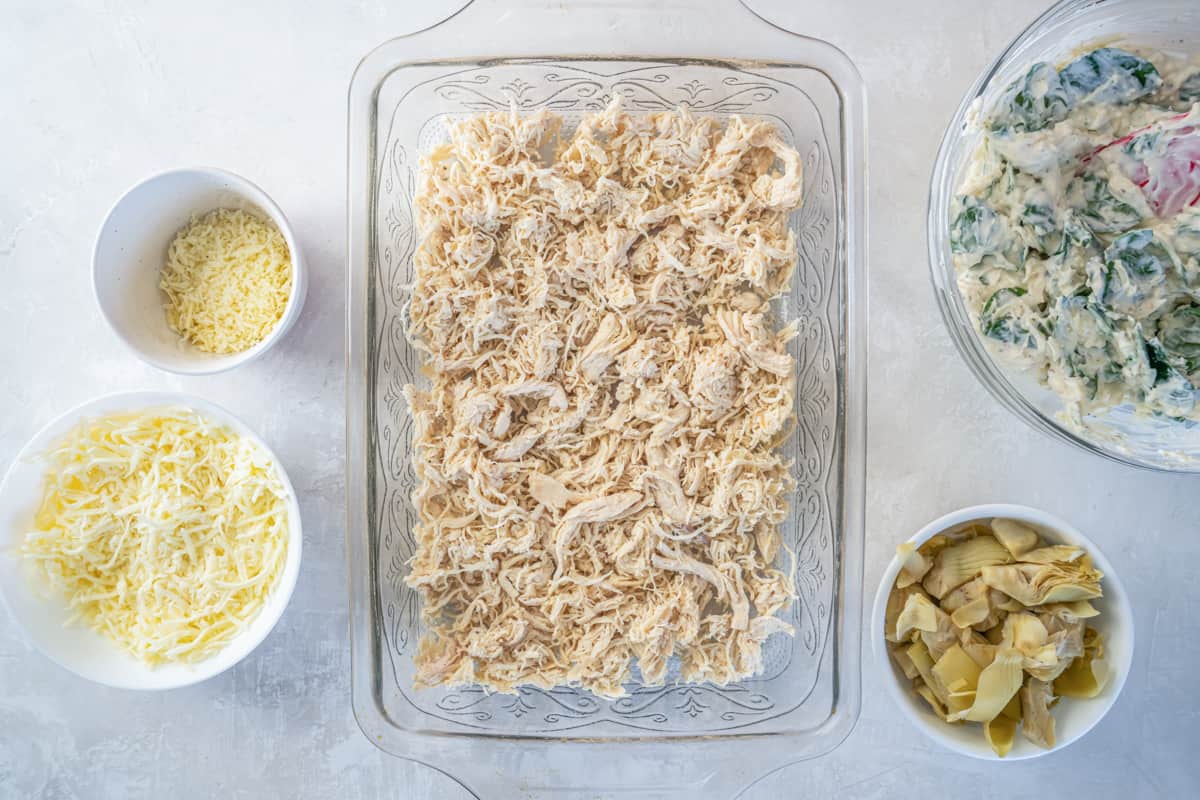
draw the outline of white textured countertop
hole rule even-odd
[[[376,43],[431,22],[448,2],[287,3],[215,0],[172,13],[165,3],[26,2],[7,5],[0,33],[0,144],[0,467],[46,421],[89,397],[118,390],[179,388],[224,404],[260,432],[285,462],[301,500],[305,531],[304,563],[293,602],[271,637],[236,669],[198,686],[155,695],[97,688],[56,667],[25,644],[10,618],[0,616],[0,797],[327,797],[466,798],[459,785],[430,769],[382,754],[360,733],[351,714],[343,519],[345,96],[356,61]],[[937,141],[958,99],[978,71],[1044,4],[1043,0],[942,0],[754,1],[765,16],[838,44],[859,65],[869,89],[871,343],[865,606],[896,543],[945,510],[971,504],[1004,500],[1038,506],[1068,519],[1097,541],[1122,574],[1136,610],[1138,643],[1133,674],[1113,712],[1087,738],[1051,759],[999,765],[972,762],[931,745],[903,719],[881,689],[865,652],[862,709],[857,729],[834,754],[775,772],[749,790],[746,797],[939,797],[953,791],[981,799],[1022,796],[1124,798],[1189,796],[1200,779],[1200,713],[1195,670],[1200,661],[1199,480],[1134,471],[1087,456],[1030,430],[998,406],[960,362],[936,312],[927,276],[923,230],[926,186]],[[259,361],[223,376],[181,379],[144,366],[123,350],[94,307],[88,275],[92,236],[108,207],[127,186],[154,171],[187,164],[219,164],[260,184],[290,216],[311,264],[312,282],[303,316],[286,340]]]

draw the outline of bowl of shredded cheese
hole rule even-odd
[[[101,397],[62,415],[37,434],[17,457],[0,487],[0,585],[8,608],[33,645],[60,665],[89,680],[121,688],[164,690],[205,680],[238,663],[266,637],[286,607],[298,576],[301,552],[301,521],[295,493],[281,464],[260,438],[227,411],[192,396],[174,393],[140,392]]]
[[[205,374],[223,371],[252,360],[278,341],[299,316],[307,286],[305,265],[294,234],[283,212],[260,188],[235,174],[213,168],[187,168],[157,174],[134,186],[114,205],[98,232],[93,258],[93,288],[101,311],[118,337],[148,364],[181,374]]]

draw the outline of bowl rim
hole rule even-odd
[[[299,576],[303,545],[303,521],[294,487],[281,460],[263,439],[241,419],[218,404],[188,393],[175,391],[133,391],[107,393],[78,404],[45,423],[29,439],[9,464],[0,482],[0,506],[10,490],[10,481],[17,470],[30,462],[54,430],[94,413],[115,413],[118,404],[131,411],[161,406],[182,405],[230,427],[262,448],[276,468],[285,493],[289,516],[287,560],[268,601],[255,619],[223,648],[202,661],[183,665],[190,668],[177,679],[150,686],[135,680],[107,679],[83,673],[73,664],[47,651],[24,617],[15,611],[9,593],[19,591],[0,579],[0,603],[30,646],[47,659],[84,680],[114,688],[144,691],[162,691],[192,685],[216,676],[238,664],[257,648],[273,630],[289,605]],[[239,639],[244,652],[234,656]],[[137,662],[144,670],[150,668]]]
[[[111,204],[97,229],[92,246],[90,278],[93,298],[109,328],[128,351],[145,363],[167,372],[183,375],[209,375],[224,372],[255,360],[281,339],[300,315],[307,293],[307,266],[290,220],[274,200],[258,185],[237,173],[218,167],[197,165],[172,168],[150,174],[130,186]],[[171,363],[149,354],[124,334],[102,298],[99,286],[101,267],[99,261],[100,249],[111,219],[120,207],[137,192],[159,180],[186,174],[203,175],[217,178],[228,183],[233,192],[251,201],[264,210],[283,235],[288,246],[292,269],[292,284],[283,315],[261,341],[241,352],[212,356],[189,366]]]
[[[1106,602],[1115,602],[1120,616],[1127,620],[1126,632],[1128,644],[1121,662],[1113,664],[1113,674],[1101,697],[1104,707],[1094,719],[1048,749],[1035,749],[1021,753],[1011,752],[1002,759],[988,748],[980,749],[964,746],[941,729],[947,725],[930,714],[914,711],[911,693],[898,679],[883,635],[887,601],[901,565],[898,553],[893,555],[882,575],[873,603],[868,634],[871,638],[875,665],[888,694],[905,717],[932,740],[956,753],[980,760],[996,762],[1015,762],[1038,758],[1059,752],[1084,737],[1109,713],[1119,697],[1131,672],[1136,644],[1135,620],[1127,591],[1112,564],[1095,543],[1071,524],[1052,514],[1029,506],[1007,503],[990,503],[961,508],[943,515],[925,525],[904,542],[918,547],[934,536],[955,526],[971,521],[1001,517],[1034,524],[1050,530],[1064,541],[1083,547],[1103,574]],[[985,741],[980,730],[980,742]]]
[[[1200,474],[1200,458],[1191,463],[1166,463],[1144,460],[1131,453],[1087,439],[1042,412],[1010,379],[1009,373],[987,349],[974,329],[965,332],[952,310],[956,303],[961,304],[961,296],[953,280],[956,273],[948,253],[948,223],[939,213],[941,186],[947,184],[952,195],[955,187],[949,185],[958,166],[949,162],[952,144],[961,134],[973,105],[982,98],[997,75],[1007,66],[1006,61],[1037,35],[1042,27],[1059,18],[1075,14],[1097,5],[1097,0],[1058,0],[1022,29],[977,76],[963,95],[939,141],[933,162],[926,199],[926,237],[929,278],[942,321],[956,349],[972,374],[1003,407],[1041,433],[1117,463],[1141,469],[1172,474]],[[950,285],[944,288],[939,282],[942,272],[950,279]]]

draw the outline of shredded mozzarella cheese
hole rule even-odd
[[[271,222],[241,210],[217,209],[190,222],[171,242],[166,263],[160,275],[160,288],[168,298],[165,307],[168,321],[172,329],[203,351],[220,354],[243,352],[262,341],[282,318],[290,294],[292,278],[290,253],[283,235]]]
[[[258,615],[282,572],[287,553],[289,524],[286,492],[272,458],[254,442],[192,410],[176,406],[85,420],[44,455],[48,468],[43,498],[22,549],[37,578],[66,597],[74,620],[81,620],[148,664],[203,661],[223,648]]]

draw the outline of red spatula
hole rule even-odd
[[[1085,165],[1097,157],[1115,162],[1127,178],[1140,187],[1147,201],[1157,217],[1165,219],[1200,201],[1200,121],[1194,111],[1164,119],[1130,133],[1099,148],[1083,159]]]

